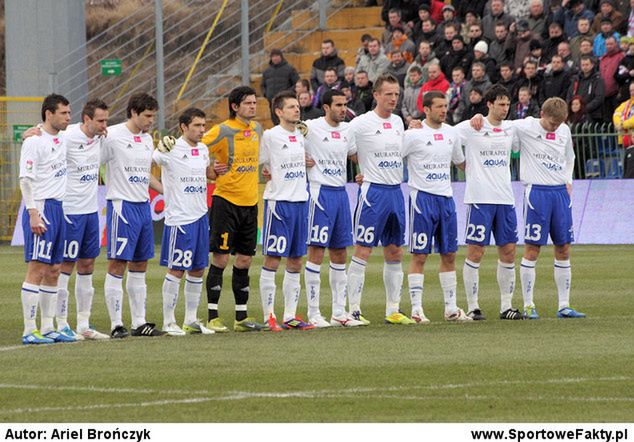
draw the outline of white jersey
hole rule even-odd
[[[540,120],[533,117],[528,117],[523,120],[517,120],[512,122],[517,131],[520,147],[520,180],[525,184],[548,185],[562,185],[568,183],[572,183],[575,157],[570,129],[566,124],[561,124],[555,132],[548,132],[540,125]]]
[[[106,183],[107,189],[106,200],[119,200],[131,202],[144,202],[150,200],[148,191],[151,171],[152,153],[154,149],[152,136],[146,133],[133,134],[124,123],[112,126],[108,130],[108,135],[102,143],[101,162],[106,164]]]
[[[515,130],[509,121],[503,121],[500,126],[494,126],[484,117],[482,128],[478,131],[471,128],[469,120],[463,122],[455,127],[465,148],[466,168],[465,166],[466,184],[464,199],[464,204],[493,204],[514,205],[515,201],[511,183],[510,164],[511,151],[518,146]]]
[[[208,149],[202,142],[195,147],[191,147],[181,136],[176,142],[172,151],[167,154],[154,149],[153,158],[154,162],[161,166],[161,176],[164,189],[165,213],[165,224],[169,226],[177,226],[191,223],[197,220],[207,213],[207,186],[206,169],[210,163]]]
[[[400,184],[403,180],[403,164],[401,156],[404,130],[401,118],[393,114],[387,120],[380,117],[372,110],[352,120],[349,126],[350,153],[357,153],[359,166],[365,182],[392,185]]]
[[[64,214],[75,215],[93,213],[98,211],[97,193],[98,189],[100,158],[100,149],[102,137],[89,138],[81,129],[79,123],[68,126],[64,134],[67,153],[67,167],[68,171],[66,193],[63,203]]]
[[[66,147],[62,134],[52,135],[42,130],[42,134],[38,136],[32,136],[26,139],[22,145],[20,157],[20,178],[28,178],[32,180],[33,199],[40,202],[47,199],[63,200],[65,195],[67,178]]]
[[[267,182],[263,196],[265,200],[298,202],[308,200],[308,194],[306,186],[305,141],[303,135],[296,129],[290,132],[278,125],[271,129],[265,131],[262,138],[259,155],[259,163],[267,165],[271,175],[271,180]]]
[[[423,128],[405,131],[402,156],[407,159],[409,177],[408,184],[411,188],[437,195],[449,197],[453,196],[450,177],[451,173],[451,163],[460,164],[465,161],[460,140],[454,128],[444,123],[437,129],[432,128],[423,121]]]
[[[346,182],[346,170],[348,156],[351,155],[350,148],[348,141],[348,123],[342,122],[336,127],[330,126],[324,116],[320,118],[306,121],[308,128],[308,135],[305,141],[306,152],[315,162],[315,166],[308,168],[308,179],[311,184],[315,184],[338,187],[344,186]]]

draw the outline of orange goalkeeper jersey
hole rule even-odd
[[[259,146],[262,133],[262,129],[259,123],[252,121],[247,125],[238,119],[231,118],[211,128],[205,135],[202,140],[209,148],[210,155],[214,157],[220,162],[227,164],[229,169],[227,173],[216,178],[216,186],[214,194],[223,198],[238,206],[252,206],[258,203],[258,174]]]

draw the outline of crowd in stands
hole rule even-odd
[[[634,0],[455,0],[448,2],[437,0],[384,0],[382,10],[385,28],[381,35],[363,35],[354,66],[345,66],[332,40],[324,40],[321,47],[321,56],[314,61],[309,81],[301,79],[278,50],[271,51],[271,65],[264,74],[263,91],[267,99],[280,90],[295,86],[302,108],[302,118],[307,119],[321,115],[320,98],[326,89],[339,89],[345,92],[349,102],[349,119],[373,108],[372,83],[382,73],[389,72],[399,80],[402,89],[398,112],[406,123],[422,116],[422,96],[426,91],[439,90],[447,95],[449,104],[448,122],[454,124],[486,111],[483,96],[490,85],[501,84],[511,92],[512,103],[508,118],[515,119],[538,115],[541,104],[549,97],[558,96],[566,99],[570,107],[569,123],[591,123],[612,122],[620,130],[634,129],[634,91],[630,87],[634,74]]]

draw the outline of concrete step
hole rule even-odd
[[[381,19],[381,7],[360,7],[358,8],[345,8],[341,10],[327,20],[327,29],[337,30],[348,29],[357,29],[371,27],[379,27],[384,25]],[[304,10],[293,11],[291,21],[293,29],[300,30],[308,30],[317,27],[319,23],[319,16],[314,11]]]
[[[375,26],[361,29],[322,31],[316,31],[306,35],[302,35],[297,33],[278,31],[266,33],[264,37],[264,48],[267,53],[274,48],[282,48],[286,47],[288,52],[303,52],[314,51],[320,47],[321,43],[324,39],[332,39],[337,47],[343,50],[350,50],[359,46],[362,35],[367,33],[378,38],[382,35],[384,28]]]

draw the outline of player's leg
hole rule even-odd
[[[191,268],[192,252],[189,247],[186,237],[188,233],[185,226],[171,226],[165,225],[163,230],[161,246],[160,265],[168,268],[167,269],[162,286],[163,325],[162,329],[170,335],[175,336],[184,336],[185,332],[178,327],[175,316],[175,311],[179,296],[181,280],[184,274],[185,270]]]
[[[93,278],[95,258],[79,258],[76,266],[77,270],[76,274],[75,291],[77,319],[77,333],[89,340],[103,340],[111,338],[108,334],[101,333],[93,328],[90,324],[90,320],[95,290],[93,286]],[[99,236],[97,234],[97,254],[98,252],[98,240]]]
[[[356,244],[354,250],[348,269],[347,275],[348,279],[347,284],[347,288],[349,311],[355,320],[360,321],[365,325],[369,325],[369,321],[363,317],[360,304],[365,280],[365,274],[367,263],[372,251],[372,247],[367,247],[362,245]]]
[[[500,319],[507,320],[517,320],[522,319],[522,315],[519,310],[512,308],[512,298],[516,282],[515,269],[516,244],[518,240],[517,231],[517,219],[514,205],[498,205],[493,226],[495,240],[498,245],[497,249],[498,253],[498,262],[496,275],[501,297]]]
[[[262,232],[262,253],[264,257],[259,281],[261,302],[262,306],[264,321],[269,327],[271,331],[280,331],[274,311],[274,305],[276,290],[276,286],[275,275],[280,263],[282,257],[288,255],[288,238],[289,232],[286,225],[282,221],[282,216],[278,213],[283,205],[276,201],[271,201],[265,200],[264,211],[264,220]]]
[[[163,309],[163,325],[162,330],[173,336],[184,336],[185,332],[176,324],[175,311],[178,300],[181,280],[184,274],[184,270],[178,270],[169,268],[165,275],[162,287]]]
[[[533,300],[536,277],[536,263],[540,253],[541,246],[527,243],[524,246],[524,252],[520,267],[520,280],[521,284],[524,307],[523,315],[525,319],[539,319]]]
[[[319,327],[327,327],[331,325],[323,319],[320,310],[320,292],[321,278],[320,271],[323,261],[325,253],[325,247],[314,245],[309,245],[308,250],[307,259],[304,271],[304,278],[306,294],[308,306],[308,321],[313,324]]]
[[[104,293],[111,324],[111,338],[124,338],[129,335],[129,331],[123,324],[122,316],[123,298],[123,278],[127,267],[128,261],[132,259],[133,251],[130,242],[130,223],[123,215],[123,201],[108,201],[107,202],[107,247],[108,267],[104,285]]]
[[[427,324],[430,322],[426,317],[424,313],[423,306],[424,278],[424,267],[428,255],[423,253],[412,253],[408,274],[408,286],[412,309],[411,317],[416,323]]]
[[[346,272],[347,250],[344,246],[343,248],[331,248],[328,250],[330,263],[329,266],[329,283],[332,294],[332,314],[330,322],[330,326],[341,327],[352,327],[364,325],[361,321],[357,321],[352,315],[346,312],[346,298],[347,276]]]
[[[237,221],[236,217],[237,213],[237,207],[223,198],[213,196],[212,205],[210,212],[210,250],[212,253],[212,262],[209,268],[206,281],[206,288],[208,308],[208,327],[218,332],[229,332],[226,326],[218,316],[218,305],[221,294],[223,282],[223,273],[228,264],[230,255],[233,249],[233,244],[236,238],[235,231]]]
[[[281,329],[277,323],[276,317],[274,311],[274,306],[276,290],[276,283],[275,278],[276,272],[279,267],[281,260],[281,256],[265,255],[261,271],[259,284],[260,288],[260,294],[262,306],[264,321],[269,327],[270,331],[280,331]]]
[[[426,324],[430,322],[426,317],[423,310],[424,276],[424,267],[427,258],[432,250],[431,245],[433,237],[437,227],[438,214],[434,210],[435,205],[433,200],[433,196],[424,192],[411,191],[409,201],[410,219],[408,236],[409,240],[409,251],[412,255],[408,275],[408,285],[412,309],[411,317],[416,323]]]
[[[67,328],[71,331],[68,321],[68,313],[69,283],[70,278],[74,269],[75,263],[74,261],[67,261],[68,239],[65,243],[65,261],[61,264],[60,273],[58,280],[57,293],[57,301],[55,319],[56,317],[58,332]]]

